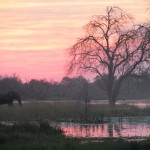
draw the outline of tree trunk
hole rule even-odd
[[[114,89],[111,90],[111,94],[109,91],[109,105],[111,106],[115,106],[116,100],[117,102],[117,97],[118,97],[121,85],[124,78],[120,78],[117,82],[114,88]],[[112,85],[112,87],[113,87],[113,86]]]
[[[109,98],[109,105],[112,107],[114,107],[116,102],[116,99],[113,98],[113,96]]]
[[[110,73],[108,77],[108,86],[107,90],[109,102],[110,107],[111,106],[115,106],[116,99],[114,99],[114,75],[111,73]],[[110,72],[112,72],[111,70],[110,68]]]

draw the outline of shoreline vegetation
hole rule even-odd
[[[117,105],[112,108],[107,104],[90,105],[87,116],[85,116],[85,104],[77,102],[78,103],[64,103],[56,102],[52,103],[42,102],[34,102],[24,103],[21,108],[16,102],[11,108],[6,105],[1,105],[0,108],[0,150],[33,150],[95,150],[150,150],[150,137],[143,138],[139,137],[133,137],[127,140],[124,138],[95,138],[91,139],[85,138],[75,138],[67,137],[64,135],[62,130],[56,128],[49,125],[49,121],[60,121],[77,122],[84,123],[82,122],[95,123],[104,123],[105,119],[107,120],[113,117],[139,117],[149,116],[150,112],[150,107],[143,108],[139,108],[135,106],[125,105]]]
[[[0,124],[0,150],[28,150],[79,150],[98,150],[96,149],[103,150],[149,150],[150,148],[150,139],[148,138],[144,140],[140,141],[127,141],[123,139],[119,138],[118,139],[114,138],[105,138],[101,141],[99,143],[98,139],[93,140],[93,141],[89,139],[75,138],[68,138],[64,136],[62,131],[53,127],[49,126],[48,122],[42,121],[41,121],[37,123],[39,124],[27,123],[21,123],[21,122],[10,126],[6,125]]]
[[[97,123],[95,122],[101,123],[101,122],[109,120],[109,118],[114,117],[121,117],[119,118],[126,117],[138,117],[149,116],[150,112],[150,107],[140,108],[136,106],[131,106],[126,104],[118,105],[114,106],[116,107],[111,107],[107,104],[102,104],[90,105],[88,112],[85,113],[85,104],[83,103],[78,102],[72,103],[64,103],[56,102],[52,103],[46,102],[35,102],[31,101],[33,102],[25,103],[21,106],[23,107],[19,107],[17,103],[13,105],[15,106],[9,107],[6,105],[1,105],[0,108],[0,121],[28,121],[41,120],[58,121],[79,122],[89,122]]]

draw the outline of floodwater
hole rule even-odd
[[[63,130],[65,135],[69,137],[91,138],[97,138],[114,137],[123,137],[121,138],[130,137],[149,137],[150,135],[150,117],[142,117],[138,118],[132,117],[126,117],[122,118],[122,119],[117,117],[113,117],[109,123],[99,124],[93,124],[75,123],[66,123],[68,122],[55,123],[53,124],[54,126]]]
[[[150,137],[150,116],[148,117],[122,117],[124,118],[112,117],[111,119],[108,123],[98,124],[99,123],[94,124],[88,123],[90,124],[84,123],[70,123],[72,122],[51,123],[51,125],[61,129],[63,130],[65,135],[69,137],[91,138],[96,138],[115,137],[127,138],[138,137]],[[136,106],[140,108],[143,108],[150,107],[150,100],[128,100],[122,101],[124,100],[120,101],[117,101],[116,105],[125,104]],[[108,104],[108,101],[106,100],[93,100],[89,103],[92,105],[101,104]],[[72,103],[78,101],[39,101],[42,102],[54,103],[57,102],[64,103],[68,102]],[[108,119],[106,118],[105,118],[106,120]]]
[[[116,105],[126,104],[129,105],[136,106],[140,108],[143,108],[150,107],[150,100],[118,100],[116,103]],[[90,104],[96,105],[97,104],[108,104],[108,100],[92,100]]]
[[[136,106],[140,108],[143,108],[150,107],[150,100],[118,100],[116,103],[116,105],[126,104],[129,105]],[[55,102],[59,103],[57,102],[62,103],[74,103],[79,102],[77,101],[71,101],[73,100],[69,101],[60,101],[54,100],[56,101],[46,100],[47,101],[43,100],[41,101],[33,101],[35,102],[40,102],[55,103]],[[102,104],[109,104],[108,100],[91,100],[90,103],[91,105]],[[23,103],[28,103],[33,102],[31,101],[23,101]],[[85,103],[83,101],[78,101],[80,102],[81,102]]]

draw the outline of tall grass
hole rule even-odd
[[[6,105],[1,105],[0,108],[0,121],[10,121],[39,120],[45,120],[64,121],[83,121],[85,117],[85,112],[84,114],[85,107],[83,103],[78,103],[80,102],[74,103],[69,103],[57,102],[53,103],[45,102],[31,102],[27,103],[24,103],[22,107],[19,107],[16,103],[13,107],[9,107]],[[88,115],[88,119],[93,121],[94,120],[103,120],[104,117],[117,117],[136,116],[149,116],[150,112],[150,108],[146,108],[142,109],[139,108],[134,106],[122,105],[117,105],[116,107],[110,108],[109,105],[104,105],[101,104],[97,105],[90,105],[90,107]]]

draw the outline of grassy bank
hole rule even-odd
[[[9,107],[6,105],[1,105],[0,108],[0,121],[4,121],[4,120],[8,121],[37,120],[46,120],[46,119],[50,120],[59,121],[63,120],[66,121],[83,121],[85,117],[85,107],[83,103],[76,102],[74,103],[54,102],[56,103],[42,102],[31,102],[29,103],[24,103],[22,107],[19,107],[17,103],[13,105],[15,106]],[[89,111],[88,116],[88,120],[95,120],[102,119],[105,117],[118,117],[137,116],[149,116],[150,112],[150,108],[145,108],[141,109],[137,107],[133,106],[125,105],[118,105],[114,108],[110,108],[108,104],[101,105],[103,104],[99,104],[95,105],[91,105]]]
[[[61,131],[53,128],[48,125],[47,123],[43,122],[39,122],[39,124],[33,124],[21,123],[10,126],[2,125],[0,125],[0,150],[52,150],[149,150],[150,148],[150,139],[148,139],[144,141],[134,142],[130,142],[124,141],[120,139],[115,141],[110,139],[102,142],[93,142],[87,141],[89,142],[84,142],[80,139],[67,138],[63,135]]]

